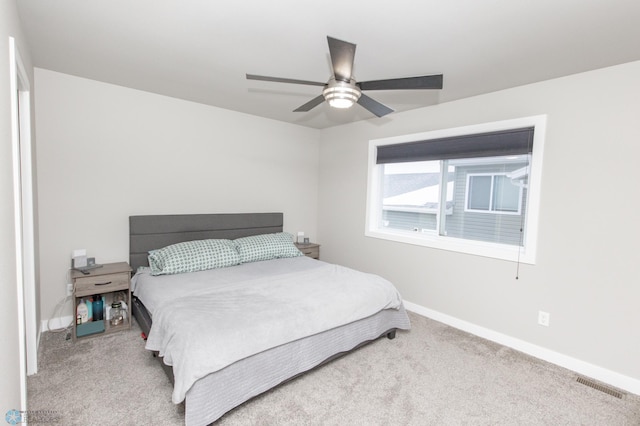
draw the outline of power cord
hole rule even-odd
[[[53,316],[47,320],[47,327],[49,331],[56,333],[67,332],[66,340],[69,340],[71,337],[71,329],[73,325],[73,321],[75,320],[75,315],[72,315],[73,319],[67,326],[60,328],[51,328],[51,320],[54,318],[60,318],[63,311],[62,308],[64,308],[67,302],[72,300],[72,296],[75,292],[75,283],[71,295],[67,295],[54,307]],[[66,274],[66,282],[70,282],[70,270],[68,270]]]
[[[60,328],[51,328],[51,320],[61,314],[61,309],[65,306],[67,302],[71,300],[71,296],[66,296],[55,306],[53,314],[53,318],[49,318],[47,321],[47,327],[49,331],[54,332],[62,332],[66,331],[69,332],[73,324],[72,320],[67,326]]]

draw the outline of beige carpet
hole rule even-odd
[[[413,329],[409,332],[400,332],[395,340],[381,339],[357,351],[258,397],[229,412],[217,424],[222,425],[640,425],[640,397],[626,394],[620,399],[576,382],[577,374],[417,315],[410,313]],[[66,340],[64,334],[46,333],[42,335],[39,359],[39,373],[28,378],[28,402],[34,424],[55,422],[66,425],[179,425],[184,423],[182,406],[172,404],[170,383],[155,359],[145,351],[137,326],[132,331],[80,341],[75,344]]]

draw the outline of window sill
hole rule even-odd
[[[375,238],[415,245],[473,255],[528,264],[535,264],[535,256],[531,253],[527,253],[525,248],[501,244],[479,241],[475,241],[449,237],[444,237],[436,235],[424,233],[406,232],[395,230],[392,232],[376,229],[378,230],[367,230],[364,236]]]

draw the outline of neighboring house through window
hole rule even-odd
[[[510,179],[506,173],[499,174],[484,173],[480,174],[468,174],[466,185],[465,208],[465,212],[484,212],[498,214],[521,214],[522,198],[523,187],[517,181]]]
[[[538,116],[528,118],[380,140],[370,141],[370,154],[366,236],[374,237],[504,259],[533,263],[535,259],[540,175],[545,118]]]

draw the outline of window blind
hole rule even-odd
[[[376,163],[381,164],[453,159],[487,157],[528,154],[532,152],[534,127],[525,128],[476,134],[449,137],[388,145],[377,146],[377,154]]]

